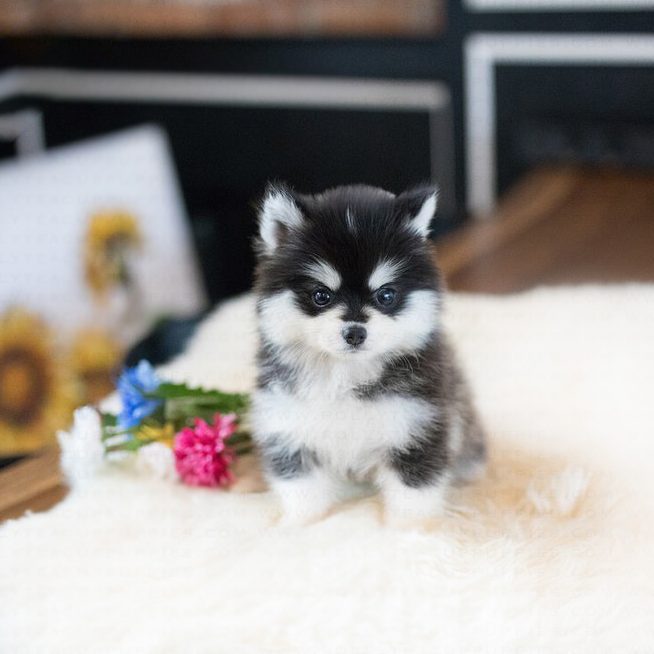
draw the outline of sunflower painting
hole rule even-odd
[[[55,436],[56,430],[67,426],[73,410],[78,402],[77,385],[57,359],[50,332],[43,323],[34,316],[20,309],[10,309],[0,317],[0,456],[11,456],[32,451],[52,442]]]
[[[116,210],[99,212],[92,215],[89,220],[84,245],[85,279],[95,299],[100,302],[105,302],[112,290],[121,288],[129,291],[135,285],[130,268],[130,258],[133,252],[141,247],[142,237],[136,218],[129,212]]]

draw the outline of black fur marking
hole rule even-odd
[[[435,405],[440,405],[446,400],[443,382],[443,371],[442,352],[435,334],[434,340],[419,351],[402,356],[395,357],[385,364],[380,378],[373,383],[360,386],[355,389],[355,395],[361,399],[374,400],[383,395],[392,394],[423,399]]]
[[[397,197],[396,202],[400,211],[410,216],[415,216],[420,210],[427,199],[436,193],[436,189],[433,187],[428,185],[426,186],[420,186],[406,191]]]
[[[300,449],[293,451],[280,447],[274,441],[273,437],[269,437],[266,442],[262,447],[263,460],[269,473],[281,479],[293,479],[307,474],[311,469],[317,465],[317,459],[314,453],[305,448]]]
[[[297,307],[307,315],[314,316],[335,306],[343,306],[344,320],[364,322],[363,308],[370,307],[392,316],[401,312],[411,291],[422,289],[440,291],[441,284],[432,260],[432,254],[426,242],[409,228],[410,219],[421,207],[418,196],[424,199],[435,190],[425,188],[415,195],[393,196],[378,189],[365,186],[338,187],[317,196],[305,196],[287,191],[305,218],[301,229],[288,229],[272,254],[259,245],[259,263],[256,276],[256,292],[261,297],[288,290],[293,290]],[[397,293],[397,299],[390,307],[380,307],[375,300],[375,290],[368,287],[369,276],[384,259],[402,261],[402,272],[392,284]],[[341,287],[333,290],[333,300],[325,307],[317,307],[312,299],[313,292],[322,285],[305,272],[315,260],[322,260],[333,266],[342,277]]]
[[[287,364],[281,362],[276,352],[275,347],[267,343],[263,338],[257,354],[258,373],[257,382],[257,388],[265,388],[274,383],[280,385],[287,391],[292,392],[295,390],[297,381],[297,374],[295,369]]]
[[[389,461],[390,467],[396,470],[404,484],[413,488],[418,488],[433,484],[448,466],[448,455],[446,435],[442,427],[435,423],[429,431],[413,441],[407,448],[391,450]]]
[[[445,357],[447,350],[441,339],[436,337],[420,351],[401,357],[397,357],[386,363],[381,376],[376,383],[357,388],[355,392],[362,399],[376,400],[385,395],[398,395],[421,399],[439,409],[439,417],[418,434],[414,434],[411,444],[405,448],[390,450],[389,455],[389,464],[392,469],[396,470],[405,485],[416,488],[434,483],[448,465],[448,447],[447,440],[449,425],[448,414],[445,410],[453,400],[451,385],[453,381],[450,368]]]

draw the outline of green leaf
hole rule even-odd
[[[138,450],[142,447],[151,443],[156,442],[151,439],[131,439],[122,443],[110,446],[105,448],[105,452],[108,453],[122,451],[130,452],[134,452]]]
[[[102,412],[100,412],[101,421],[101,425],[103,429],[114,428],[117,426],[118,419],[116,415],[111,414]]]
[[[175,423],[186,423],[188,418],[198,417],[207,420],[211,420],[216,412],[223,414],[230,413],[243,414],[246,410],[250,399],[247,394],[227,393],[215,390],[208,390],[200,388],[190,388],[183,384],[177,384],[163,383],[152,395],[164,400],[163,415],[164,420],[171,421]]]
[[[165,382],[160,385],[154,393],[150,394],[150,396],[166,400],[173,399],[189,399],[202,400],[203,403],[214,403],[229,406],[233,406],[240,407],[242,411],[248,405],[249,399],[248,394],[228,393],[216,390],[209,390],[199,387],[191,388],[184,384],[177,384]]]
[[[200,418],[208,422],[211,422],[216,412],[221,410],[215,406],[203,407],[174,400],[168,400],[165,405],[165,417],[166,421],[171,422],[175,425],[177,431],[183,427],[188,426],[193,426],[193,418]]]
[[[225,441],[231,446],[242,444],[252,444],[252,440],[251,436],[249,432],[243,431],[238,431]]]

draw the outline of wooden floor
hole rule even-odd
[[[449,235],[437,244],[438,258],[450,288],[454,290],[495,293],[519,291],[543,284],[640,281],[654,281],[654,174],[623,173],[615,171],[593,172],[571,169],[536,171],[516,185],[488,220],[473,223],[456,233]]]
[[[495,293],[521,291],[537,285],[596,282],[654,281],[654,174],[623,173],[615,171],[595,172],[561,168],[534,172],[521,181],[503,200],[495,213],[485,220],[473,222],[458,232],[447,236],[436,244],[437,258],[450,290]],[[51,451],[0,471],[0,520],[18,516],[26,510],[46,510],[66,495],[57,464],[57,452]]]

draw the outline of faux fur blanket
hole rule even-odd
[[[75,486],[66,500],[49,512],[11,522],[0,528],[0,652],[7,653],[278,653],[589,652],[654,652],[654,286],[632,286],[539,290],[519,296],[501,298],[453,296],[448,302],[447,321],[490,437],[490,466],[485,480],[451,495],[449,512],[435,531],[418,533],[384,527],[375,498],[352,500],[315,525],[299,528],[278,528],[276,502],[268,492],[245,493],[191,489],[111,467]],[[251,297],[242,297],[223,306],[201,328],[186,353],[163,371],[169,376],[232,390],[248,390],[252,385],[254,338]],[[254,483],[247,474],[240,490]]]

